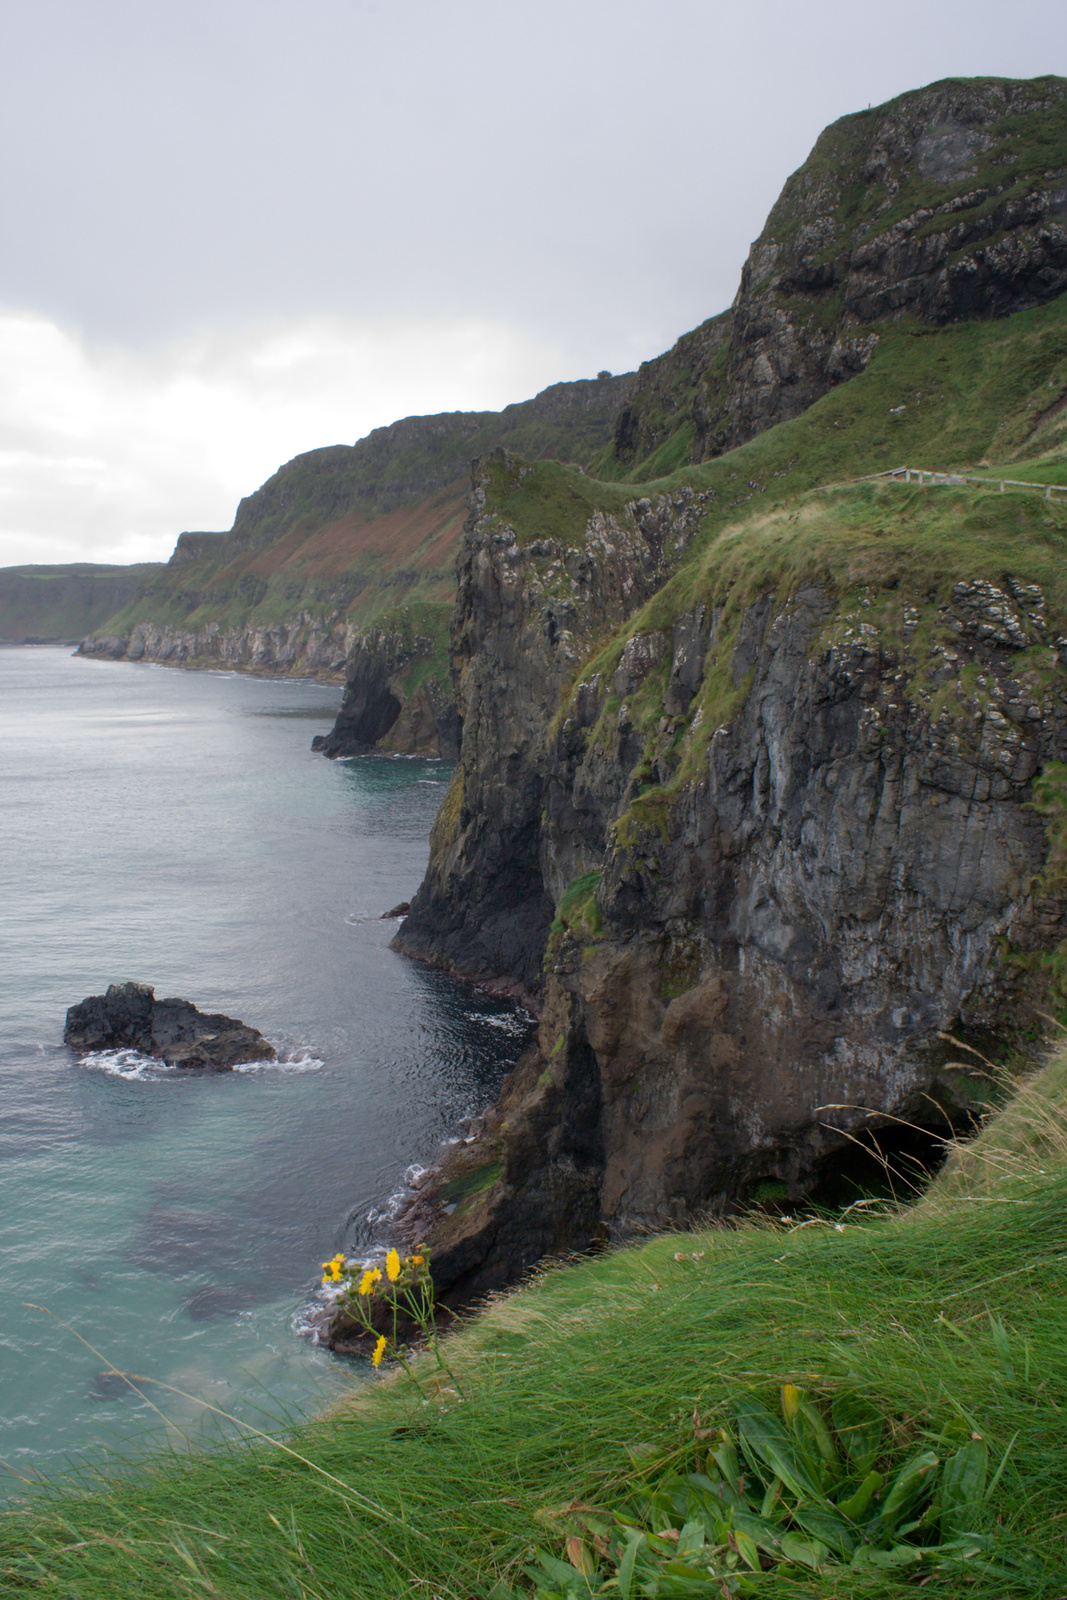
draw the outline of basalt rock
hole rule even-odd
[[[332,758],[364,754],[375,751],[455,760],[459,744],[459,718],[453,698],[440,688],[432,673],[412,685],[413,671],[422,662],[432,662],[438,651],[438,641],[422,635],[372,628],[359,633],[349,653],[344,697],[332,731],[313,740],[312,749]]]
[[[172,998],[157,1000],[152,986],[129,982],[110,986],[105,995],[90,996],[67,1011],[63,1042],[80,1053],[129,1048],[179,1067],[227,1070],[242,1062],[276,1059],[276,1051],[256,1029],[221,1014],[204,1014],[188,1001]]]
[[[524,541],[486,502],[486,487],[521,486],[527,467],[502,450],[474,465],[465,543],[457,565],[458,593],[452,628],[453,675],[462,730],[462,757],[433,830],[430,868],[392,947],[478,981],[496,980],[495,986],[536,1006],[542,978],[541,959],[553,909],[542,868],[542,819],[550,779],[542,737],[564,685],[597,635],[623,622],[662,582],[695,536],[706,501],[691,489],[624,503],[617,513],[594,511],[581,539],[553,538]]]
[[[441,1294],[463,1300],[513,1281],[543,1256],[729,1209],[766,1183],[796,1202],[857,1142],[909,1122],[946,1133],[969,1123],[978,1055],[1041,1037],[1049,952],[1067,947],[1067,885],[1048,865],[1049,840],[1032,781],[1067,760],[1067,627],[1034,577],[974,576],[917,590],[840,592],[823,576],[757,595],[731,610],[728,585],[652,631],[633,631],[613,659],[550,697],[563,675],[545,626],[545,575],[529,548],[485,515],[470,526],[463,620],[465,733],[454,793],[435,826],[430,873],[395,944],[480,974],[518,949],[527,975],[543,957],[538,1045],[518,1066],[474,1139],[453,1148],[413,1201],[405,1232],[430,1244]],[[786,511],[763,533],[770,545],[789,529]]]

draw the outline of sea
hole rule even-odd
[[[281,1432],[373,1378],[363,1360],[332,1355],[310,1332],[321,1301],[320,1264],[339,1250],[367,1259],[382,1245],[405,1182],[490,1101],[533,1033],[526,1014],[388,949],[397,924],[381,915],[416,892],[428,858],[428,833],[450,774],[441,761],[368,757],[332,762],[310,752],[311,738],[333,724],[338,686],[80,658],[64,647],[0,648],[0,1497],[73,1474],[90,1479],[161,1449],[207,1448],[228,1435]],[[80,1060],[61,1042],[67,1006],[129,979],[257,1026],[277,1047],[280,1060],[223,1073],[181,1071],[123,1051]]]

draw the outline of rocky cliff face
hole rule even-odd
[[[765,561],[795,537],[796,511],[765,519],[739,567],[727,548],[686,586],[680,578],[574,678],[584,603],[608,616],[613,596],[634,595],[686,540],[689,506],[627,507],[591,583],[570,552],[526,545],[481,503],[469,526],[458,637],[465,734],[453,792],[436,824],[430,872],[396,946],[476,974],[517,973],[532,988],[544,948],[540,1037],[475,1140],[456,1147],[410,1211],[408,1231],[430,1239],[443,1286],[465,1296],[510,1281],[545,1253],[723,1208],[768,1179],[796,1199],[851,1140],[901,1119],[947,1129],[969,1105],[967,1039],[986,1052],[1041,1025],[1050,962],[1067,936],[1067,883],[1047,867],[1048,839],[1031,780],[1067,759],[1067,600],[1054,555],[1067,515],[1033,496],[1012,577],[983,538],[924,575],[899,551],[888,561],[861,522],[838,552],[829,533],[798,580],[781,552],[772,582]],[[961,491],[948,523],[988,514]],[[875,522],[903,508],[883,489]],[[640,525],[656,516],[655,555]]]
[[[933,324],[1000,316],[1044,302],[1067,288],[1067,79],[1048,77],[1025,82],[998,79],[946,80],[833,124],[822,134],[806,163],[790,178],[748,257],[731,314],[685,336],[671,353],[642,367],[617,426],[614,454],[617,465],[629,470],[676,434],[690,461],[706,460],[803,411],[828,390],[864,369],[876,345],[879,322],[911,317]]]
[[[332,446],[295,457],[241,503],[229,533],[181,533],[171,561],[122,593],[123,611],[107,607],[93,614],[94,633],[81,646],[82,654],[190,667],[222,665],[238,670],[347,679],[346,701],[336,728],[320,747],[329,755],[350,755],[372,747],[406,753],[455,755],[459,728],[442,643],[454,591],[454,558],[461,533],[471,456],[507,441],[531,456],[585,462],[607,444],[633,375],[599,377],[553,385],[533,398],[498,411],[405,418],[351,445]]]
[[[460,723],[453,696],[441,686],[442,673],[433,671],[440,649],[440,641],[409,628],[402,631],[376,628],[358,634],[347,657],[345,694],[331,733],[313,739],[312,749],[332,758],[365,754],[377,749],[391,753],[454,760],[459,751]],[[419,666],[431,669],[420,674]]]
[[[551,776],[543,736],[563,688],[596,637],[618,625],[659,587],[697,532],[704,501],[688,487],[654,499],[617,496],[615,505],[580,518],[575,536],[523,539],[496,508],[518,489],[530,469],[501,450],[475,468],[466,540],[457,570],[458,593],[452,631],[453,668],[462,734],[462,759],[435,826],[430,869],[395,946],[467,976],[498,978],[520,995],[539,990],[541,958],[555,900],[542,868],[542,820]],[[541,510],[556,511],[554,498]]]
[[[335,679],[343,678],[358,630],[338,617],[324,619],[304,611],[287,621],[271,624],[246,624],[227,628],[213,621],[196,630],[145,621],[136,623],[127,634],[84,638],[76,653],[113,660],[146,661],[185,667],[224,667],[234,670]]]

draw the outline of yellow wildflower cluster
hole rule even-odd
[[[343,1253],[339,1253],[330,1260],[322,1264],[323,1278],[324,1285],[341,1282],[346,1265],[346,1259]]]

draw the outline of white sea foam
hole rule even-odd
[[[417,1163],[412,1163],[405,1171],[399,1188],[395,1191],[379,1206],[371,1208],[366,1214],[366,1222],[373,1226],[380,1223],[393,1221],[411,1198],[417,1181],[425,1171],[425,1167]]]
[[[304,1046],[282,1054],[275,1060],[254,1060],[249,1062],[235,1064],[232,1070],[238,1073],[248,1073],[271,1070],[292,1073],[303,1073],[319,1071],[325,1064],[324,1060],[314,1055]]]
[[[479,1012],[469,1012],[465,1014],[467,1020],[497,1028],[513,1037],[523,1034],[529,1026],[531,1019],[528,1013],[522,1012],[499,1015],[494,1016]]]
[[[178,1070],[176,1066],[129,1048],[89,1052],[81,1058],[79,1064],[130,1081],[149,1081]],[[274,1070],[292,1073],[315,1072],[326,1064],[304,1047],[282,1055],[277,1060],[256,1060],[235,1064],[232,1070],[238,1073],[249,1073],[267,1070]]]
[[[130,1048],[89,1052],[80,1059],[80,1064],[128,1080],[144,1081],[175,1069],[160,1059],[149,1056]]]

